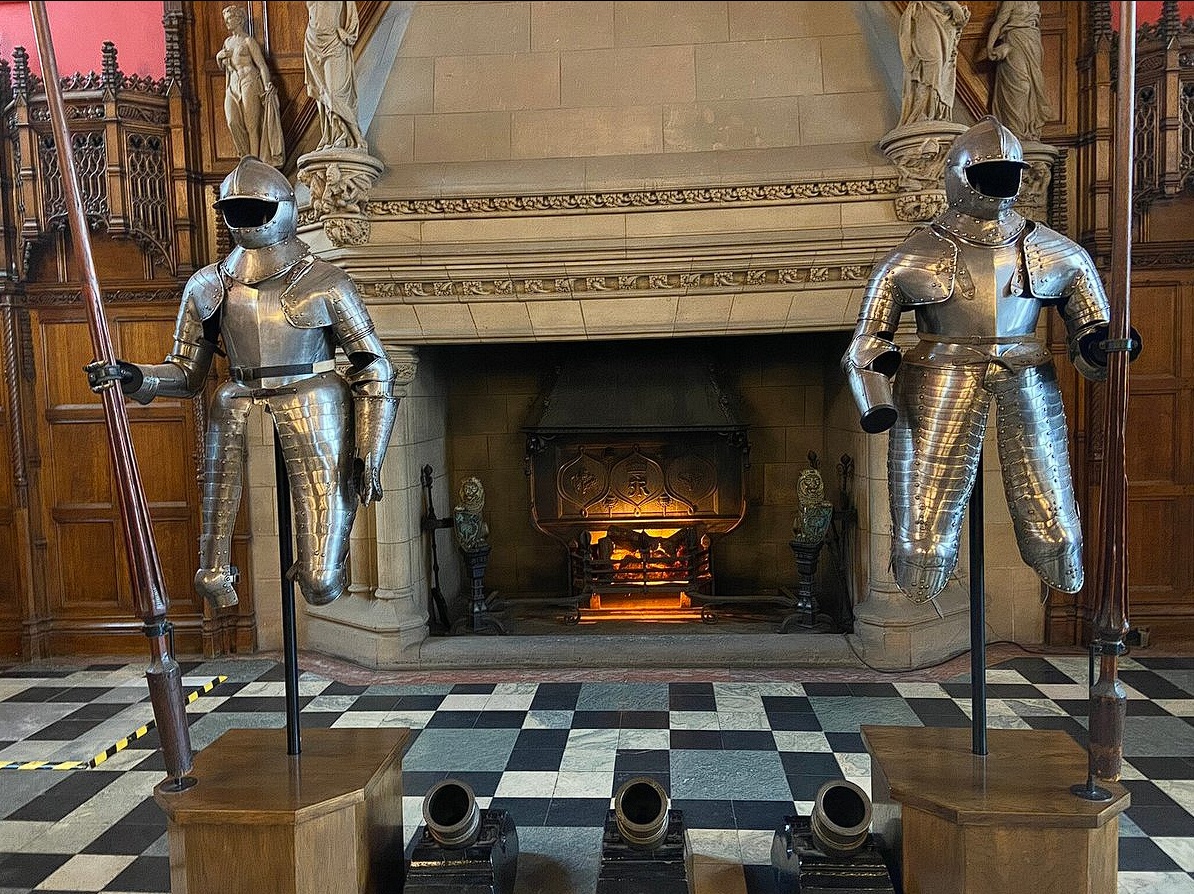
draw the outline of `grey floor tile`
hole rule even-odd
[[[809,696],[810,702],[823,730],[827,732],[858,732],[860,724],[919,726],[923,725],[917,715],[902,698],[884,698],[845,696]]]
[[[670,755],[671,796],[678,800],[724,799],[757,800],[787,800],[790,792],[779,752],[698,750],[674,750]]]
[[[519,829],[519,844],[520,852],[516,890],[521,894],[569,894],[595,890],[600,859],[601,828],[528,827]]]
[[[192,744],[195,749],[200,749],[208,745],[229,729],[240,728],[278,728],[286,726],[283,713],[220,712],[206,714],[190,726]]]
[[[669,706],[669,692],[667,683],[584,683],[581,688],[576,707],[577,711],[616,710],[667,711]]]
[[[504,770],[520,731],[516,729],[471,729],[438,728],[422,730],[402,761],[404,769],[415,771],[467,771],[500,772]]]
[[[1129,760],[1134,756],[1157,757],[1194,757],[1194,728],[1180,718],[1169,716],[1140,716],[1129,718],[1124,730],[1124,754]]]
[[[0,702],[0,738],[12,741],[16,741],[27,737],[74,712],[81,705],[73,703],[43,702]]]

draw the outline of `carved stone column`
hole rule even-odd
[[[419,417],[423,408],[411,394],[419,362],[414,347],[386,347],[395,368],[395,391],[401,401],[382,472],[383,499],[358,516],[350,543],[350,588],[343,597],[324,607],[307,606],[306,646],[371,666],[414,664],[418,647],[427,634],[427,614],[421,556],[422,533],[418,523],[423,509],[418,470],[422,457],[419,451]]]
[[[907,669],[932,664],[966,648],[969,640],[968,597],[964,579],[953,579],[933,603],[916,605],[899,590],[890,569],[892,525],[890,511],[887,460],[889,438],[884,434],[862,438],[856,469],[857,505],[859,510],[858,537],[859,560],[857,581],[858,603],[855,607],[855,624],[851,642],[868,665],[886,670]],[[917,342],[912,319],[906,319],[897,336],[897,343],[905,351]],[[967,569],[966,551],[963,546],[958,568]]]

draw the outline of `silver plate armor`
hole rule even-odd
[[[346,587],[345,558],[357,505],[381,498],[380,471],[398,407],[392,389],[393,370],[365,307],[350,278],[335,266],[316,259],[295,233],[295,198],[284,175],[254,158],[246,156],[222,184],[217,208],[223,213],[236,245],[228,257],[195,273],[185,287],[172,350],[161,365],[136,365],[142,380],[125,385],[130,396],[145,404],[158,395],[189,397],[201,392],[218,339],[223,340],[232,376],[217,389],[209,412],[203,485],[200,566],[195,577],[196,590],[218,607],[236,604],[236,571],[231,564],[231,539],[242,490],[246,420],[254,402],[263,403],[277,427],[293,497],[297,559],[290,572],[309,603],[324,604],[337,598]],[[345,376],[334,371],[337,347],[347,355],[350,365]]]
[[[1087,252],[1057,232],[1021,217],[1013,208],[1024,163],[1018,139],[989,116],[955,139],[946,161],[947,208],[930,226],[916,231],[877,265],[863,300],[853,340],[841,362],[867,432],[891,430],[888,460],[893,538],[891,563],[897,585],[916,603],[936,597],[956,568],[961,524],[978,465],[992,396],[995,400],[997,436],[1005,490],[1021,556],[1051,587],[1073,593],[1083,585],[1082,536],[1069,468],[1065,418],[1054,367],[1046,349],[1034,337],[1041,308],[1054,305],[1066,321],[1072,360],[1087,378],[1105,377],[1105,360],[1097,346],[1106,336],[1110,307]],[[920,343],[902,358],[893,340],[902,312],[914,311]]]

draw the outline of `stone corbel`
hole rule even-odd
[[[371,226],[366,204],[371,190],[384,170],[384,164],[365,150],[346,148],[324,148],[305,154],[298,159],[298,180],[307,186],[311,194],[311,207],[316,220],[322,223],[325,234],[331,243],[339,247],[366,245],[370,239]]]
[[[945,121],[920,121],[894,129],[880,140],[879,148],[898,171],[897,195],[894,199],[896,215],[901,220],[911,222],[928,222],[945,209],[944,172],[946,157],[953,140],[967,129],[966,125]]]

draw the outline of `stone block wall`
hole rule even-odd
[[[875,164],[874,137],[893,125],[898,104],[868,42],[869,4],[800,2],[596,2],[419,3],[412,14],[369,131],[370,143],[389,168],[379,187],[463,187],[474,177],[461,170],[487,168],[490,181],[524,179],[535,186],[625,181],[642,176],[641,164],[616,162],[618,156],[653,156],[786,149],[788,170]],[[689,177],[715,170],[725,161],[709,154],[676,166],[674,157],[657,168]]]

